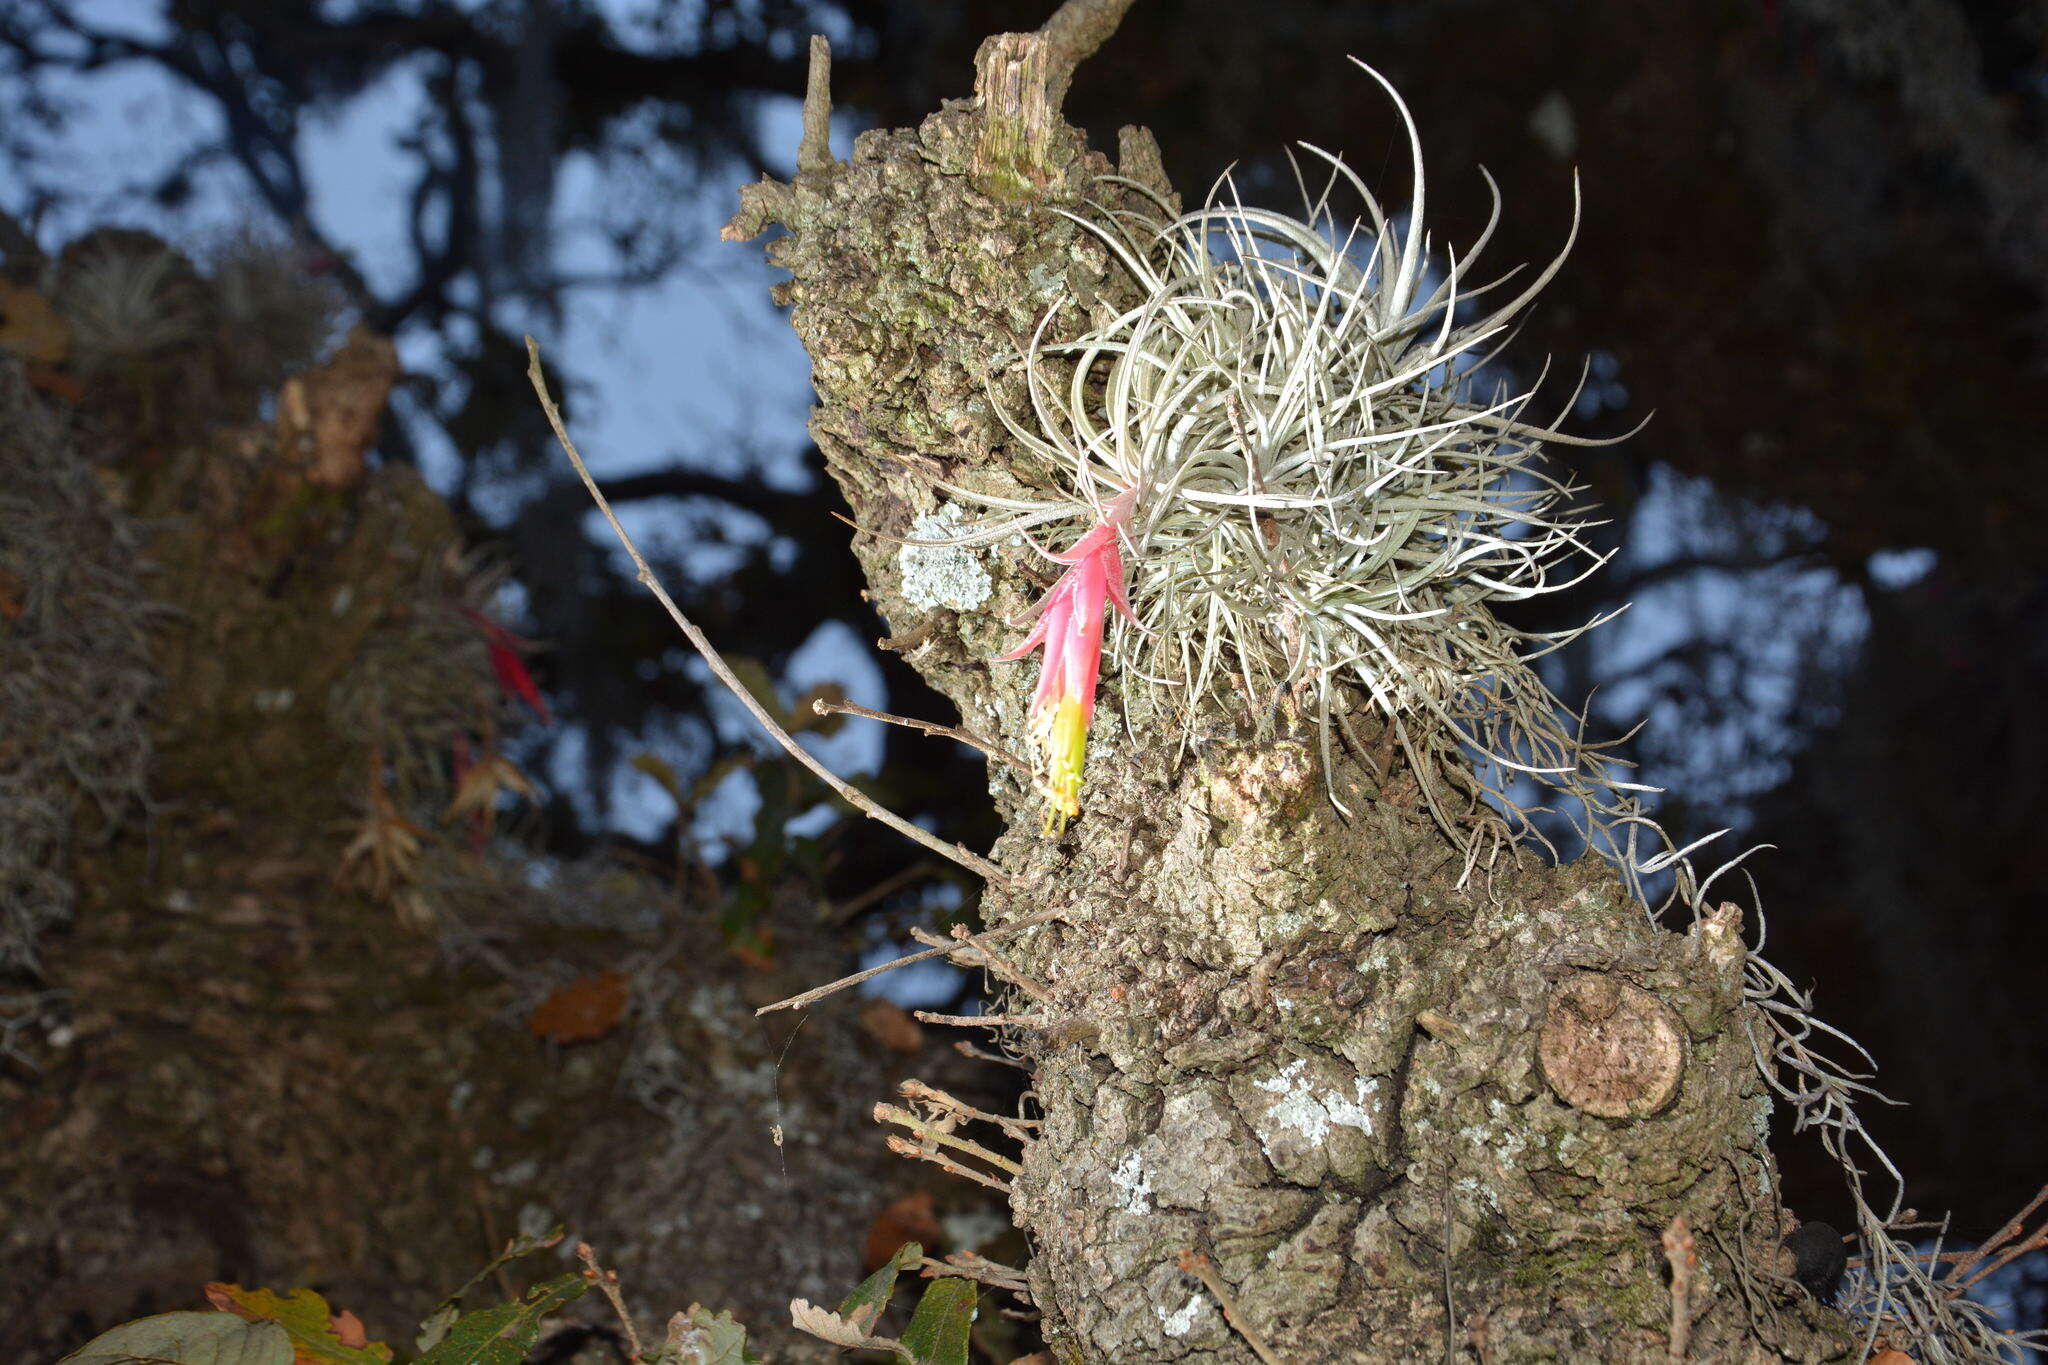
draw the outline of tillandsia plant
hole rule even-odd
[[[1511,276],[1475,285],[1471,269],[1500,219],[1498,190],[1485,232],[1432,283],[1421,145],[1408,110],[1385,78],[1359,63],[1391,96],[1409,136],[1415,191],[1405,223],[1395,220],[1340,157],[1303,144],[1330,172],[1301,219],[1242,205],[1225,177],[1205,207],[1178,216],[1147,190],[1159,214],[1104,210],[1076,219],[1105,244],[1142,293],[1142,302],[1071,341],[1047,341],[1045,322],[1021,352],[1031,411],[1003,413],[1011,435],[1060,471],[1064,486],[1021,499],[946,487],[992,512],[955,543],[983,543],[1044,526],[1069,527],[1079,538],[1029,640],[1008,659],[1048,644],[1031,725],[1053,830],[1078,812],[1079,767],[1108,598],[1125,609],[1106,642],[1127,697],[1144,690],[1189,740],[1218,713],[1261,728],[1282,714],[1312,723],[1329,773],[1333,736],[1349,731],[1350,693],[1363,693],[1388,719],[1440,821],[1460,832],[1523,771],[1576,782],[1584,749],[1529,661],[1579,634],[1530,635],[1498,621],[1488,605],[1561,590],[1602,562],[1582,542],[1573,489],[1547,472],[1540,442],[1573,439],[1522,419],[1532,390],[1475,398],[1475,372],[1554,273],[1571,245],[1520,290],[1494,302]],[[1362,202],[1367,219],[1341,229],[1331,199],[1344,186]]]
[[[1568,798],[1559,807],[1593,851],[1611,861],[1654,921],[1672,910],[1732,923],[1710,894],[1746,853],[1703,875],[1690,859],[1714,834],[1680,849],[1646,809],[1622,762],[1586,737],[1531,664],[1592,626],[1534,635],[1499,621],[1491,605],[1565,589],[1604,562],[1581,541],[1585,513],[1543,461],[1542,443],[1591,444],[1523,419],[1532,389],[1478,398],[1478,371],[1570,251],[1577,223],[1557,259],[1501,302],[1508,277],[1475,285],[1470,271],[1498,223],[1499,201],[1475,244],[1433,269],[1419,136],[1396,90],[1361,62],[1394,101],[1409,138],[1415,190],[1405,222],[1395,220],[1337,155],[1303,144],[1330,172],[1301,219],[1241,205],[1225,177],[1204,207],[1182,215],[1137,183],[1118,182],[1159,211],[1074,214],[1131,276],[1143,301],[1071,340],[1047,341],[1051,314],[1021,351],[1030,411],[999,410],[1012,436],[1058,471],[1061,485],[1027,497],[940,485],[990,514],[943,543],[974,545],[1051,529],[1074,538],[1028,638],[1005,661],[1046,646],[1029,725],[1052,833],[1078,814],[1085,744],[1104,650],[1118,671],[1126,720],[1139,700],[1179,722],[1186,742],[1219,713],[1262,729],[1284,714],[1313,724],[1329,775],[1338,736],[1364,756],[1347,718],[1361,695],[1385,717],[1439,822],[1475,859],[1488,829],[1544,840],[1512,789],[1524,775]],[[1867,1053],[1811,1014],[1811,999],[1761,956],[1763,916],[1755,910],[1758,945],[1743,960],[1758,1066],[1800,1130],[1815,1129],[1848,1177],[1866,1264],[1850,1276],[1849,1301],[1874,1340],[1881,1326],[1905,1331],[1936,1361],[2006,1359],[2007,1345],[1982,1307],[1946,1291],[1897,1236],[1904,1182],[1861,1121],[1856,1102],[1873,1097]],[[1869,1157],[1898,1183],[1885,1210],[1871,1204],[1860,1161]],[[1331,196],[1342,185],[1362,201],[1366,219],[1340,231]]]

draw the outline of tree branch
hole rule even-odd
[[[760,724],[793,757],[839,795],[860,810],[937,853],[977,873],[996,886],[1012,885],[1015,879],[994,864],[956,844],[950,844],[884,808],[837,775],[784,731],[728,666],[710,641],[677,607],[619,521],[568,436],[557,407],[547,390],[536,342],[528,336],[529,377],[559,443],[635,565],[638,578],[654,595],[721,682],[736,696]]]
[[[1115,32],[1134,0],[1067,0],[1038,32],[1052,51],[1055,61],[1064,67],[1069,76],[1079,64],[1093,54]]]

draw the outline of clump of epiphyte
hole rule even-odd
[[[111,501],[92,461],[76,444],[81,434],[30,387],[24,367],[0,350],[0,543],[0,976],[38,970],[40,936],[69,917],[78,895],[71,864],[79,849],[112,831],[139,804],[152,749],[144,712],[160,683],[151,658],[150,635],[164,613],[143,592],[142,523]]]
[[[1655,923],[1677,909],[1698,932],[1740,933],[1741,914],[1712,895],[1742,856],[1703,876],[1691,856],[1718,835],[1679,847],[1642,806],[1619,761],[1583,739],[1529,662],[1580,633],[1532,636],[1497,621],[1488,605],[1568,587],[1558,567],[1582,547],[1570,489],[1545,473],[1537,444],[1571,439],[1522,420],[1527,392],[1475,402],[1471,371],[1557,269],[1563,254],[1508,302],[1467,310],[1502,284],[1469,285],[1469,271],[1497,221],[1430,287],[1420,144],[1399,94],[1366,67],[1394,99],[1409,134],[1416,188],[1407,224],[1396,224],[1337,157],[1306,147],[1362,198],[1369,222],[1339,233],[1326,188],[1300,220],[1218,199],[1187,215],[1102,210],[1082,224],[1104,241],[1144,295],[1142,302],[1072,341],[1047,342],[1043,325],[1022,353],[1031,411],[1003,414],[1012,435],[1063,473],[1065,486],[1028,498],[946,487],[993,514],[943,543],[965,545],[1043,529],[1073,547],[1026,648],[1066,633],[1058,660],[1050,649],[1030,720],[1054,827],[1074,812],[1080,751],[1071,699],[1085,727],[1104,630],[1128,700],[1143,691],[1194,734],[1205,710],[1263,718],[1292,703],[1317,722],[1326,748],[1345,723],[1345,691],[1363,691],[1389,720],[1438,816],[1454,825],[1446,791],[1520,813],[1506,788],[1526,773],[1571,797],[1563,811],[1593,852],[1613,862]],[[1813,1016],[1811,998],[1762,957],[1762,914],[1754,909],[1757,946],[1742,949],[1749,1032],[1759,1070],[1800,1131],[1813,1128],[1847,1175],[1865,1258],[1846,1283],[1846,1305],[1872,1338],[1886,1329],[1938,1362],[2003,1360],[2029,1341],[2000,1333],[1987,1309],[1939,1282],[1905,1240],[1904,1180],[1859,1117],[1874,1065],[1856,1042]],[[1869,1162],[1895,1183],[1884,1208],[1874,1206],[1865,1182]],[[1125,575],[1132,621],[1108,615]]]
[[[1563,261],[1563,254],[1516,293],[1492,303],[1507,279],[1474,285],[1471,268],[1498,223],[1499,198],[1482,236],[1432,284],[1421,146],[1407,109],[1385,79],[1361,64],[1393,97],[1411,144],[1415,192],[1405,224],[1396,221],[1340,158],[1304,144],[1330,171],[1303,219],[1245,206],[1227,191],[1183,216],[1103,209],[1081,222],[1106,245],[1143,299],[1075,340],[1048,341],[1043,323],[1022,354],[1031,411],[1003,414],[1015,439],[1059,469],[1066,486],[1022,499],[951,490],[996,512],[961,538],[981,542],[1042,526],[1093,535],[1113,520],[1129,567],[1130,620],[1113,622],[1107,646],[1129,692],[1144,690],[1190,737],[1219,713],[1260,724],[1280,712],[1313,722],[1327,759],[1358,691],[1387,717],[1439,818],[1503,791],[1512,773],[1578,771],[1584,750],[1528,661],[1578,634],[1529,635],[1496,620],[1488,605],[1559,590],[1599,563],[1580,541],[1572,489],[1545,471],[1538,443],[1566,439],[1521,417],[1530,392],[1476,396],[1473,373]],[[1340,230],[1331,199],[1341,185],[1357,193],[1368,219]],[[1110,503],[1130,506],[1127,518],[1104,519]]]

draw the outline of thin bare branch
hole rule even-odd
[[[949,844],[883,807],[838,776],[782,729],[732,671],[705,635],[675,604],[619,521],[567,433],[558,408],[547,388],[536,341],[530,336],[525,339],[529,355],[529,377],[555,435],[587,489],[636,566],[636,578],[650,590],[717,677],[740,701],[758,723],[790,754],[853,806],[924,846],[998,885],[1011,885],[1015,879],[988,860],[954,844]]]
[[[1050,991],[1029,978],[1014,964],[987,945],[976,945],[971,954],[980,961],[974,963],[1005,981],[1015,985],[1041,1004],[1048,1003],[1052,997]],[[958,948],[957,942],[950,943],[928,930],[913,928],[910,935],[918,942],[937,947]]]
[[[1226,1321],[1243,1339],[1264,1365],[1279,1365],[1278,1359],[1257,1332],[1244,1321],[1234,1300],[1211,1265],[1207,1256],[1184,1250],[1178,1260],[1180,1268],[1198,1278],[1216,1299]]]
[[[1016,1117],[1008,1117],[979,1109],[916,1078],[909,1078],[898,1085],[899,1093],[909,1100],[930,1104],[968,1119],[992,1124],[1002,1129],[1006,1135],[1021,1143],[1033,1140],[1030,1130],[1040,1126],[1040,1121]]]
[[[960,1137],[949,1130],[955,1120],[948,1118],[935,1121],[902,1108],[879,1102],[873,1107],[872,1115],[876,1122],[892,1123],[905,1128],[927,1146],[945,1146],[982,1161],[1013,1177],[1021,1172],[1020,1164],[968,1139]]]
[[[892,970],[945,955],[1060,918],[1065,914],[1064,910],[1048,909],[1009,924],[968,936],[953,944],[903,956],[758,1009],[756,1015],[803,1006]]]
[[[840,714],[875,720],[916,730],[931,736],[949,738],[1029,772],[1032,764],[1010,751],[983,739],[962,727],[948,726],[878,711],[855,703],[829,700],[821,697],[813,700],[813,712],[821,716]]]
[[[1094,53],[1116,30],[1134,0],[1067,0],[1039,30],[1061,65],[1069,72]]]
[[[955,1162],[941,1153],[924,1148],[906,1138],[892,1134],[885,1141],[891,1152],[931,1163],[950,1173],[975,1182],[1008,1195],[1012,1187],[1006,1182]]]
[[[606,1271],[599,1264],[590,1243],[580,1241],[574,1250],[584,1265],[583,1278],[597,1285],[609,1302],[622,1325],[629,1349],[629,1358],[637,1362],[643,1354],[642,1345],[634,1322],[624,1303],[616,1271]]]
[[[923,1022],[953,1027],[971,1027],[1043,1029],[1051,1027],[1054,1020],[1044,1015],[1009,1015],[1003,1014],[955,1015],[919,1010],[913,1012],[915,1018]]]
[[[919,1274],[926,1278],[952,1275],[970,1279],[1006,1290],[1030,1301],[1029,1287],[1020,1270],[990,1260],[970,1251],[949,1253],[942,1262],[925,1256],[919,1263]]]

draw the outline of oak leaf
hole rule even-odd
[[[292,1365],[388,1365],[394,1356],[390,1347],[382,1342],[369,1342],[360,1322],[351,1311],[336,1315],[321,1294],[302,1287],[282,1297],[267,1289],[244,1289],[237,1285],[217,1282],[204,1285],[205,1298],[217,1309],[252,1322],[274,1322],[285,1329],[293,1347]]]
[[[288,1334],[278,1323],[245,1321],[216,1312],[183,1311],[156,1315],[117,1326],[61,1360],[58,1365],[132,1365],[137,1361],[170,1361],[182,1365],[292,1365],[293,1350]]]
[[[415,1365],[520,1365],[535,1346],[545,1317],[582,1295],[590,1285],[580,1274],[570,1274],[532,1286],[521,1299],[463,1315],[452,1325],[443,1339],[416,1360]]]

